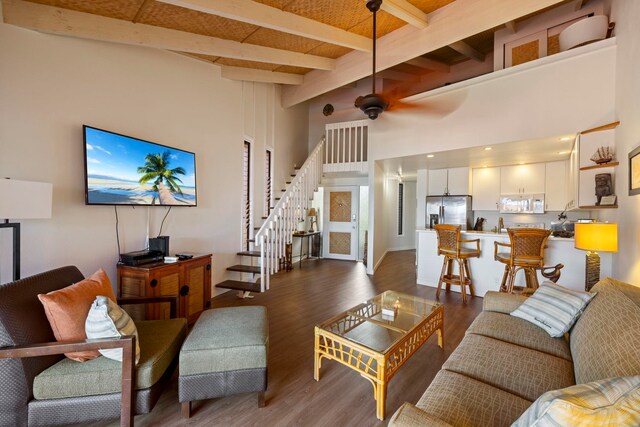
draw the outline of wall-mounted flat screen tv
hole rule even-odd
[[[193,153],[99,129],[84,125],[84,134],[85,170],[85,196],[87,205],[193,206],[197,204],[196,193],[195,154]]]

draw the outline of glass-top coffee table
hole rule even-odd
[[[383,420],[385,416],[385,404],[387,384],[394,374],[409,358],[435,331],[438,335],[438,345],[443,349],[443,306],[437,302],[393,291],[387,291],[315,327],[315,350],[314,379],[319,382],[322,358],[335,360],[357,371],[373,384],[378,419]]]

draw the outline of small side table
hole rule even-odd
[[[300,268],[302,268],[302,259],[304,238],[308,239],[307,240],[307,244],[308,258],[311,258],[310,241],[311,241],[310,237],[320,238],[321,231],[317,231],[311,232],[306,231],[303,233],[295,233],[291,235],[295,238],[296,237],[301,239],[300,250]],[[320,254],[322,249],[320,244]]]

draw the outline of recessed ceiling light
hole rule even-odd
[[[562,141],[568,141],[572,139],[572,137],[563,137],[559,140]]]
[[[489,151],[492,150],[492,147],[485,147],[484,149],[485,151]]]
[[[568,151],[560,151],[556,154],[563,155],[568,154]]]
[[[434,154],[429,154],[428,153],[427,158],[431,158],[435,157]]]

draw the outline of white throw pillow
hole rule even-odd
[[[135,363],[138,364],[140,357],[140,349],[137,329],[133,321],[128,314],[109,298],[105,296],[97,296],[90,309],[85,324],[85,331],[88,339],[109,338],[120,337],[130,335],[136,335]],[[122,361],[122,348],[99,350],[102,355],[113,360]]]
[[[554,427],[558,426],[589,427],[620,427],[624,426],[635,427],[640,426],[640,376],[611,378],[584,384],[580,384],[566,388],[547,392],[542,395],[513,423],[511,427]]]
[[[595,295],[591,293],[571,290],[551,282],[544,281],[531,297],[527,298],[511,315],[528,321],[542,328],[553,337],[562,337],[573,325],[587,305]]]

